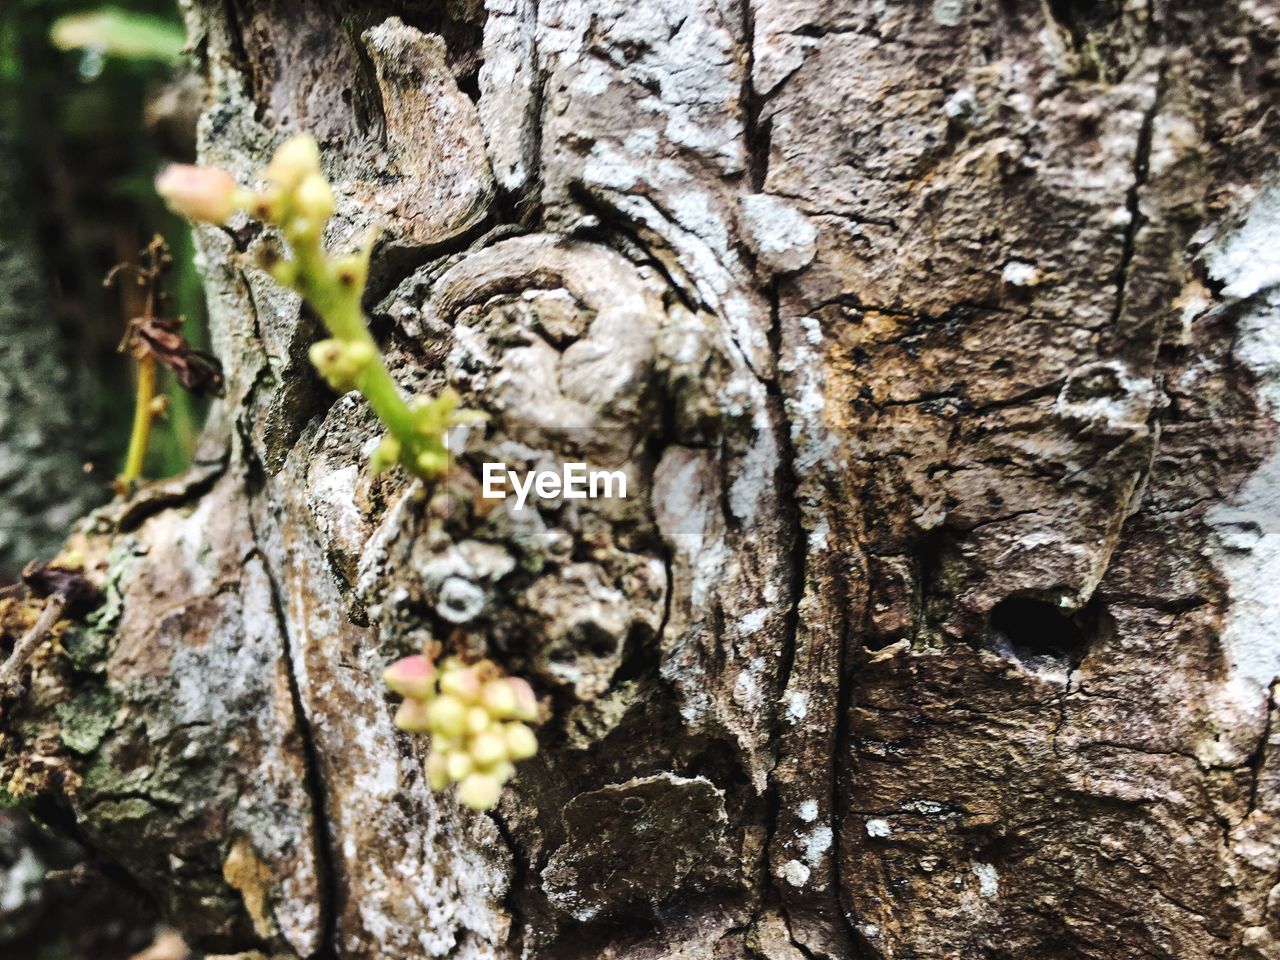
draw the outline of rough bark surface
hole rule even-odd
[[[378,428],[358,396],[331,397],[305,360],[317,324],[246,258],[264,238],[245,226],[201,232],[215,339],[229,382],[197,470],[90,519],[78,541],[108,589],[108,606],[37,663],[31,691],[5,718],[9,792],[57,797],[93,846],[128,872],[199,945],[345,960],[452,958],[1265,958],[1280,955],[1280,744],[1271,692],[1280,668],[1280,184],[1277,180],[1280,8],[1267,4],[808,0],[511,0],[450,4],[190,0],[188,20],[210,84],[201,155],[248,181],[289,131],[316,132],[340,201],[331,241],[354,247],[372,226],[382,231],[370,311],[406,390],[452,385],[493,418],[459,467],[582,459],[628,472],[631,500],[544,504],[535,515],[422,497],[401,477],[371,477],[365,459]],[[541,744],[493,815],[470,815],[425,787],[421,742],[397,733],[378,673],[385,662],[462,626],[466,644],[525,676],[555,705]]]

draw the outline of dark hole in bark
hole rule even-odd
[[[1081,41],[1090,30],[1095,30],[1105,26],[1118,17],[1120,13],[1120,5],[1114,0],[1050,0],[1049,8],[1054,19],[1071,33],[1077,42]]]
[[[637,680],[644,677],[657,677],[659,669],[658,645],[652,630],[639,624],[632,624],[624,641],[622,658],[612,680],[615,684]]]
[[[1083,660],[1099,631],[1103,618],[1101,607],[1094,601],[1079,611],[1064,610],[1054,602],[1028,597],[1009,597],[997,604],[988,616],[988,635],[996,650],[1014,658],[1027,669],[1036,672],[1056,672],[1075,669]]]
[[[1100,363],[1093,365],[1071,376],[1061,392],[1065,400],[1072,402],[1082,402],[1092,399],[1121,396],[1126,393],[1119,371],[1113,364]]]
[[[586,655],[602,659],[614,655],[618,649],[619,638],[594,621],[587,621],[576,626],[573,630],[569,648],[573,655]]]

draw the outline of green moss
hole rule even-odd
[[[138,797],[132,797],[119,800],[106,800],[94,807],[94,829],[99,835],[110,836],[120,839],[129,838],[141,841],[143,827],[156,817],[156,807],[145,799]]]
[[[142,552],[134,540],[130,539],[113,548],[108,558],[108,566],[104,588],[104,603],[86,619],[89,629],[105,636],[112,635],[123,612],[124,594],[120,585],[123,578],[134,561]]]
[[[97,749],[111,726],[118,704],[116,696],[105,686],[96,686],[82,690],[71,700],[58,705],[57,714],[61,723],[61,739],[70,750],[80,754],[88,754]]]
[[[72,629],[65,630],[60,639],[60,644],[77,670],[81,672],[101,672],[110,647],[110,636],[97,630]]]

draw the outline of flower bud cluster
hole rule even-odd
[[[320,149],[312,136],[300,134],[283,143],[263,173],[267,185],[259,191],[242,190],[224,171],[185,165],[171,166],[156,181],[157,190],[175,211],[194,219],[223,225],[237,210],[280,229],[294,256],[287,260],[271,244],[263,244],[260,266],[278,282],[300,293],[322,318],[331,336],[310,348],[311,361],[324,380],[336,391],[360,390],[389,431],[376,448],[372,465],[377,472],[398,464],[426,481],[443,476],[451,460],[444,436],[450,427],[483,419],[483,415],[460,408],[458,395],[448,390],[435,398],[418,398],[406,403],[388,372],[364,317],[362,301],[368,276],[371,245],[352,255],[333,257],[323,248],[323,234],[336,206],[333,191],[322,172]]]
[[[318,243],[325,227],[334,210],[334,198],[332,190],[321,170],[321,158],[317,142],[309,135],[298,135],[283,143],[263,174],[271,186],[252,198],[250,209],[256,218],[280,226],[291,246],[296,247]]]
[[[439,791],[456,782],[459,802],[474,810],[490,810],[497,802],[504,784],[515,774],[515,762],[535,756],[538,742],[530,724],[538,721],[538,700],[526,680],[503,675],[499,667],[488,659],[469,666],[456,658],[446,658],[437,669],[426,657],[418,655],[404,658],[388,668],[383,677],[391,689],[405,697],[394,720],[402,730],[431,734],[431,749],[427,762],[427,776],[432,789]]]
[[[302,263],[277,262],[270,270],[275,278],[307,295],[338,278],[340,271],[319,247],[325,226],[335,210],[334,194],[322,171],[319,147],[313,137],[302,133],[287,140],[278,150],[262,175],[268,184],[260,192],[240,188],[226,171],[189,165],[171,165],[156,179],[156,189],[174,211],[193,220],[222,225],[238,210],[257,220],[279,227]],[[351,270],[349,264],[343,275],[361,280],[358,287],[362,290],[364,272]],[[325,276],[307,277],[307,271]]]
[[[376,473],[388,469],[398,463],[424,478],[435,478],[445,474],[451,458],[445,442],[446,433],[453,427],[482,422],[486,419],[485,414],[461,407],[461,397],[451,388],[447,387],[434,397],[414,397],[408,403],[408,411],[418,442],[413,449],[408,449],[394,433],[382,438],[372,457],[372,466]]]

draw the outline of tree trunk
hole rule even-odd
[[[78,542],[107,585],[108,605],[35,666],[38,680],[8,718],[7,790],[32,797],[122,868],[201,947],[347,960],[422,958],[1263,958],[1280,956],[1280,735],[1270,722],[1279,657],[1280,186],[1267,179],[1280,138],[1280,8],[1261,0],[1198,3],[756,0],[495,0],[457,3],[188,0],[188,18],[211,85],[201,156],[249,181],[288,132],[315,132],[340,199],[332,242],[351,247],[381,229],[369,311],[406,391],[453,386],[492,417],[458,468],[582,460],[628,472],[632,497],[479,511],[366,468],[377,425],[358,396],[333,397],[306,361],[318,324],[250,262],[262,236],[249,228],[201,231],[214,333],[229,385],[196,470],[89,521]],[[394,729],[381,666],[432,639],[491,656],[552,700],[552,717],[494,814],[469,814],[424,784],[424,742]]]
[[[95,500],[95,490],[82,469],[85,433],[81,422],[86,404],[76,379],[71,373],[74,352],[57,318],[47,284],[48,276],[28,213],[29,184],[21,175],[21,149],[12,127],[0,132],[0,582],[12,583],[27,561],[38,558],[48,559],[65,539],[75,521]],[[0,82],[0,121],[13,120],[13,106]]]

